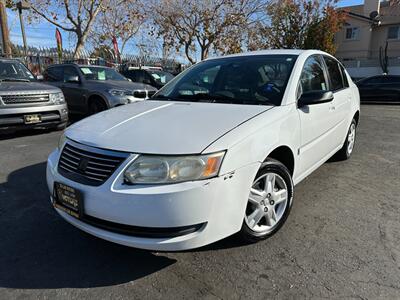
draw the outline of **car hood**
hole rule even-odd
[[[79,143],[106,149],[137,153],[158,154],[195,154],[200,153],[212,143],[231,130],[255,116],[273,107],[271,106],[242,105],[224,104],[157,101],[145,100],[141,102],[133,103],[112,109],[87,118],[71,126],[66,132],[67,137]]]
[[[34,92],[32,93],[39,92],[55,92],[60,91],[59,88],[49,85],[37,82],[20,82],[7,81],[3,82],[0,82],[0,93],[8,93],[19,92],[17,93],[24,92]]]
[[[109,80],[105,81],[87,80],[87,84],[88,84],[93,87],[98,88],[108,89],[113,88],[117,89],[136,90],[145,90],[156,91],[157,89],[149,85],[148,85],[141,83],[133,82],[125,80]]]

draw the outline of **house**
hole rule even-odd
[[[393,0],[389,1],[371,0],[365,0],[363,5],[350,6],[342,8],[347,14],[347,19],[344,27],[336,35],[335,39],[337,46],[336,57],[340,59],[346,66],[349,70],[350,74],[355,77],[362,77],[376,75],[382,73],[379,60],[380,54],[380,48],[384,49],[388,41],[387,54],[389,61],[389,70],[393,73],[400,74],[400,2]]]

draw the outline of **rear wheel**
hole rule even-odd
[[[293,184],[291,176],[287,168],[280,162],[271,159],[265,162],[256,176],[250,191],[242,228],[239,234],[245,241],[253,242],[267,238],[271,236],[280,229],[289,215],[293,197]]]
[[[90,101],[88,111],[90,116],[91,115],[98,113],[107,109],[107,107],[103,100],[97,99],[93,99],[95,100]]]
[[[349,159],[354,149],[356,137],[356,130],[357,124],[355,119],[353,119],[350,125],[346,138],[345,142],[342,148],[336,153],[335,157],[339,160],[345,160]]]

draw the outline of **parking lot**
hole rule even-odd
[[[116,245],[88,235],[63,221],[51,207],[45,179],[46,157],[57,145],[60,132],[26,132],[0,137],[0,299],[23,299],[27,297],[79,299],[86,298],[140,299],[183,298],[230,299],[246,298],[255,299],[280,298],[332,298],[389,299],[400,298],[400,106],[363,106],[355,151],[348,162],[328,162],[295,188],[295,200],[291,215],[284,228],[271,238],[258,244],[244,245],[232,237],[201,249],[171,253],[156,253]]]

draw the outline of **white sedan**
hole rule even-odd
[[[61,217],[80,229],[103,239],[128,246],[156,250],[181,250],[203,246],[236,233],[249,242],[265,239],[279,230],[289,215],[293,200],[294,186],[334,155],[341,159],[348,159],[353,151],[360,110],[358,90],[343,66],[332,56],[324,52],[311,50],[268,50],[208,59],[193,66],[172,80],[151,99],[106,111],[80,121],[67,129],[61,139],[58,147],[48,158],[47,181],[52,203]]]

